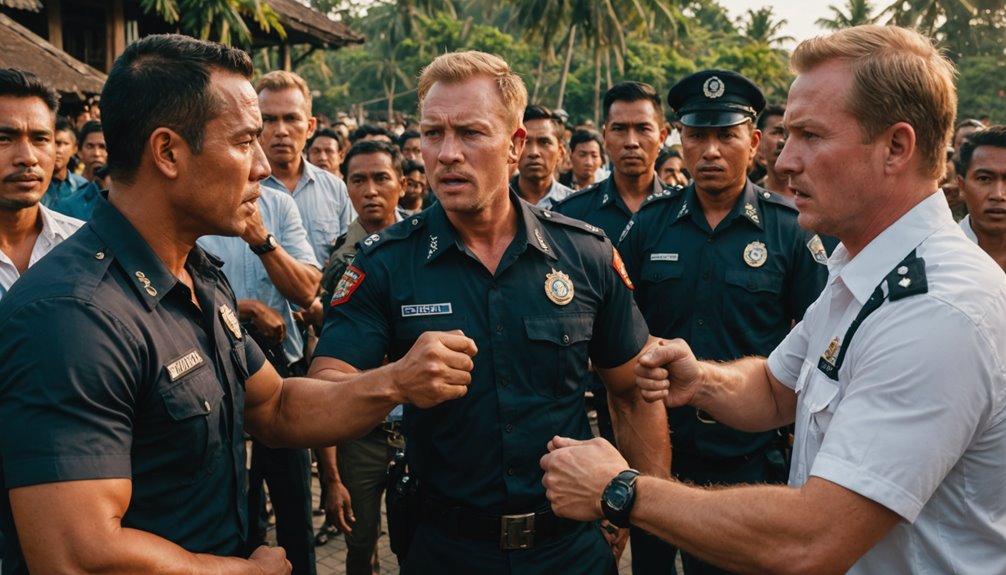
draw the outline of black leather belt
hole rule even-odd
[[[548,510],[523,514],[507,515],[497,515],[484,513],[470,508],[452,505],[448,502],[428,496],[423,496],[422,501],[423,520],[427,521],[451,536],[481,541],[499,543],[501,550],[526,549],[569,534],[582,527],[583,523],[558,517]]]

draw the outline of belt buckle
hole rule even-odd
[[[501,536],[500,537],[500,550],[507,550],[526,549],[532,547],[535,533],[535,513],[528,513],[517,515],[503,515],[500,519]]]

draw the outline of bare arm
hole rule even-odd
[[[248,560],[191,553],[171,542],[150,533],[123,527],[121,521],[131,500],[131,481],[127,479],[103,479],[42,484],[12,489],[9,493],[11,508],[26,561],[31,573],[102,574],[191,574],[238,575],[289,574],[291,568],[282,549],[260,547]]]
[[[801,488],[765,485],[700,488],[644,475],[637,480],[637,492],[630,519],[633,523],[709,563],[740,573],[804,574],[843,573],[896,525],[901,517],[877,503],[829,481],[814,476]],[[629,465],[609,443],[597,439],[585,442],[556,437],[549,444],[550,453],[541,458],[546,473],[543,482],[554,511],[561,516],[585,521],[601,518],[600,497],[609,480]]]
[[[671,461],[671,453],[666,411],[661,403],[644,401],[640,388],[636,385],[634,369],[638,359],[655,339],[651,337],[638,356],[622,365],[614,368],[597,370],[608,390],[614,430],[620,450],[636,469],[653,476],[665,478],[669,477]]]
[[[341,481],[337,463],[337,446],[331,446],[317,449],[318,457],[319,480],[327,486],[324,490],[325,497],[322,503],[329,524],[334,525],[344,532],[352,532],[351,523],[355,523],[355,517],[352,511],[352,500],[347,488]]]
[[[263,264],[272,283],[286,299],[300,307],[306,308],[310,307],[318,291],[321,277],[321,271],[314,266],[296,260],[280,245],[274,250],[258,256]],[[248,218],[245,230],[241,237],[250,246],[259,246],[265,243],[270,232],[263,223],[261,213],[256,205],[252,215]]]
[[[648,401],[662,400],[670,407],[690,405],[708,413],[722,423],[739,430],[753,432],[770,430],[792,423],[795,417],[796,394],[777,380],[769,371],[765,358],[751,357],[728,363],[698,362],[687,345],[682,339],[660,340],[641,355],[636,371],[637,383]]]
[[[401,403],[412,403],[421,407],[429,407],[464,395],[471,380],[472,358],[477,351],[474,341],[457,332],[425,332],[403,358],[375,369],[361,372],[343,361],[328,357],[318,357],[311,363],[310,377],[326,379],[294,378],[282,380],[268,362],[245,383],[247,391],[245,409],[246,429],[269,446],[327,446],[362,436],[383,420],[389,411]]]

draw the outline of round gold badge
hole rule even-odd
[[[745,263],[752,268],[758,268],[765,264],[767,260],[767,249],[764,243],[757,241],[755,241],[748,244],[745,248],[743,256]]]
[[[544,287],[547,297],[554,303],[558,305],[565,305],[571,302],[574,296],[574,287],[572,281],[568,275],[553,268],[551,273],[547,274]]]

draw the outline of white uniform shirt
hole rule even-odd
[[[790,485],[798,488],[812,475],[831,481],[890,508],[904,519],[849,570],[854,574],[937,573],[1006,573],[1006,276],[979,248],[965,238],[953,220],[940,192],[921,202],[852,258],[841,244],[829,260],[829,284],[801,322],[770,356],[767,364],[774,376],[797,393],[796,433]],[[924,260],[929,292],[885,303],[864,321],[852,341],[835,382],[816,367],[834,337],[842,339],[852,321],[878,285],[913,248]]]
[[[293,197],[300,211],[302,221],[317,261],[324,265],[332,251],[334,241],[346,232],[349,225],[356,216],[348,195],[347,187],[342,180],[330,173],[303,160],[304,170],[301,177],[292,193]],[[262,185],[287,193],[291,193],[275,176],[271,176],[262,181]]]
[[[978,243],[978,240],[976,234],[971,226],[970,221],[970,215],[966,215],[959,223],[960,227],[967,238],[976,244]]]
[[[42,228],[33,248],[29,261],[29,268],[61,242],[66,239],[85,223],[81,220],[64,215],[39,204],[39,215],[42,220]],[[19,279],[20,275],[12,260],[4,252],[0,250],[0,300],[8,292],[15,281]]]

